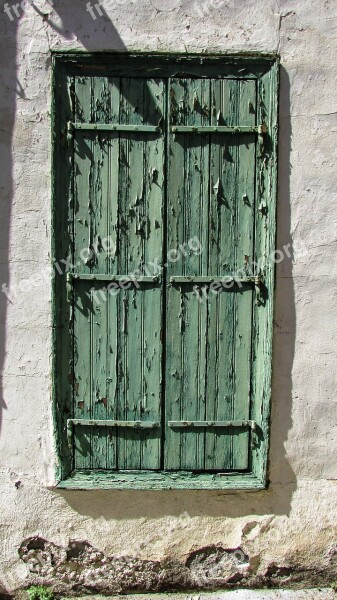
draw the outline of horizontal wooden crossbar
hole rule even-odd
[[[217,133],[229,133],[233,134],[242,133],[253,133],[260,134],[266,133],[267,129],[265,125],[261,125],[259,126],[172,126],[170,129],[172,133],[194,133],[198,134]]]
[[[162,133],[161,126],[145,125],[139,124],[139,125],[103,123],[88,123],[68,122],[68,130],[70,133],[76,130],[93,131],[119,132],[140,133]],[[265,124],[257,126],[187,126],[185,125],[171,126],[170,131],[175,134],[178,133],[192,133],[199,134],[222,133],[234,134],[245,133],[253,133],[261,135],[267,132],[267,128]]]
[[[218,428],[245,427],[249,427],[253,430],[257,429],[256,428],[256,422],[252,420],[235,420],[231,421],[169,421],[168,426],[172,428]]]
[[[141,429],[152,429],[160,427],[160,423],[151,421],[130,421],[108,420],[82,419],[74,419],[67,419],[67,426],[78,425],[82,426],[117,427]],[[255,430],[256,422],[251,420],[235,420],[231,421],[169,421],[167,426],[174,428],[209,427],[250,427]]]
[[[67,278],[70,283],[73,280],[96,281],[114,282],[115,281],[129,282],[149,283],[158,282],[160,277],[156,276],[142,276],[124,275],[116,274],[118,275],[102,274],[86,274],[72,273],[68,273]]]
[[[135,125],[113,124],[91,123],[69,123],[68,128],[69,132],[76,130],[98,131],[117,132],[144,133],[161,133],[162,131],[159,126],[143,125]]]
[[[124,428],[139,429],[141,430],[161,428],[160,422],[147,421],[131,421],[109,420],[83,419],[78,419],[74,418],[67,420],[67,441],[70,448],[72,444],[73,434],[73,426],[97,427]]]
[[[68,419],[67,424],[69,426],[73,425],[88,426],[111,427],[118,427],[140,429],[152,429],[160,427],[160,423],[151,421],[130,421],[108,420],[82,419]]]
[[[72,418],[67,420],[67,432],[68,444],[71,446],[73,434],[73,426],[123,428],[140,429],[153,429],[160,428],[161,424],[159,422],[149,421],[131,421],[109,420],[83,419]],[[173,429],[176,428],[182,428],[186,429],[191,428],[230,428],[234,427],[239,428],[243,428],[250,427],[253,432],[256,428],[256,422],[252,420],[234,420],[232,421],[169,421],[168,426]]]
[[[259,286],[262,282],[262,276],[246,276],[242,277],[230,276],[192,276],[170,276],[170,283],[176,284],[191,283],[203,284],[220,283],[252,283]]]
[[[145,276],[123,275],[94,274],[67,273],[67,281],[66,285],[67,295],[67,301],[71,303],[74,286],[74,282],[79,281],[103,282],[109,284],[116,282],[120,284],[121,289],[129,289],[131,285],[138,286],[138,284],[155,283],[159,281],[159,276]]]

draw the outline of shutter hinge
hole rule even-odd
[[[66,276],[66,299],[68,303],[71,303],[72,301],[73,289],[73,274],[68,272]]]
[[[69,144],[72,143],[74,135],[74,127],[72,122],[70,121],[68,121],[67,124],[67,140]]]

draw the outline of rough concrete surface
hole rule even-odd
[[[94,20],[86,10],[86,0],[35,0],[10,19],[0,2],[0,163],[0,284],[7,283],[11,296],[0,293],[0,390],[0,594],[17,591],[34,583],[47,584],[64,593],[116,592],[152,592],[169,589],[206,589],[272,585],[278,587],[328,585],[337,578],[336,343],[337,307],[336,273],[337,211],[336,134],[337,130],[336,39],[337,29],[336,2],[325,0],[226,0],[220,1],[102,0],[105,15]],[[279,172],[277,248],[290,243],[292,257],[277,265],[269,488],[263,492],[169,491],[162,492],[106,491],[55,491],[55,457],[51,411],[51,359],[52,337],[50,272],[51,222],[51,50],[80,49],[92,51],[117,49],[202,52],[251,51],[278,51],[281,58]],[[317,592],[304,592],[299,596],[279,592],[279,597],[319,597]],[[258,592],[247,591],[231,597],[254,598]]]
[[[308,589],[296,591],[292,590],[239,590],[206,594],[194,594],[190,595],[172,594],[159,594],[123,596],[123,600],[314,600],[318,599],[325,600],[334,600],[336,597],[335,592],[330,589]],[[105,597],[95,595],[90,597],[91,600],[103,600],[107,597]],[[119,596],[108,597],[108,600],[118,600]],[[76,600],[88,600],[89,597],[80,597]]]
[[[123,600],[314,600],[317,598],[324,600],[332,600],[336,597],[334,592],[330,589],[308,589],[299,591],[279,590],[239,590],[224,592],[205,594],[195,594],[189,595],[173,594],[157,595],[153,594],[149,595],[141,595],[123,596]],[[89,596],[93,600],[103,600],[102,596]],[[121,597],[116,596],[108,598],[110,600],[116,600]],[[81,597],[77,600],[87,600],[88,597]]]

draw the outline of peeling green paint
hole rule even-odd
[[[188,487],[198,489],[237,487],[260,489],[266,482],[271,365],[274,265],[266,263],[263,273],[249,273],[249,261],[268,257],[275,246],[275,226],[278,63],[273,57],[157,55],[54,55],[54,130],[54,257],[69,260],[77,267],[70,275],[54,276],[55,420],[60,460],[59,480],[73,473],[61,486],[153,488]],[[138,285],[103,299],[102,282],[117,282],[134,271],[139,272]],[[183,254],[174,262],[165,259],[166,253],[197,237],[204,252]],[[178,428],[169,425],[177,421],[227,423],[224,433],[216,427]],[[165,271],[148,276],[145,266],[156,261],[169,265]],[[161,423],[161,429],[116,426],[127,422]],[[210,286],[222,280],[236,284],[214,295]],[[116,252],[105,252],[102,239],[112,238]],[[66,438],[67,422],[72,424],[71,446],[70,451]],[[255,422],[256,432],[236,425]],[[87,261],[81,260],[83,247],[88,249]]]

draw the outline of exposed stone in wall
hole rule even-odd
[[[190,569],[191,575],[199,585],[206,584],[210,582],[223,581],[226,579],[226,583],[235,583],[243,579],[247,575],[249,564],[249,559],[240,548],[233,550],[225,550],[221,547],[211,546],[194,552],[189,556],[186,562],[186,566]]]
[[[226,549],[216,546],[211,546],[192,552],[185,562],[140,560],[131,556],[124,557],[106,556],[86,542],[71,541],[68,548],[63,548],[39,537],[24,540],[19,550],[20,557],[26,563],[29,574],[42,583],[55,586],[58,590],[119,592],[136,591],[157,591],[161,589],[213,588],[238,582],[248,575],[250,567],[248,558],[241,549]]]
[[[6,591],[0,581],[0,600],[9,600],[10,596]]]
[[[175,559],[159,561],[144,560],[129,556],[107,556],[85,541],[70,541],[67,549],[38,537],[25,539],[18,552],[27,567],[27,583],[37,583],[52,586],[55,591],[66,593],[88,592],[115,593],[140,592],[156,592],[164,590],[213,589],[240,587],[274,587],[303,585],[304,580],[308,585],[319,585],[333,580],[336,572],[336,548],[332,548],[327,553],[326,569],[305,568],[301,563],[290,560],[288,565],[271,562],[263,572],[257,572],[260,562],[257,557],[248,557],[241,548],[233,549],[226,549],[216,545],[210,546],[191,552],[184,563]]]

